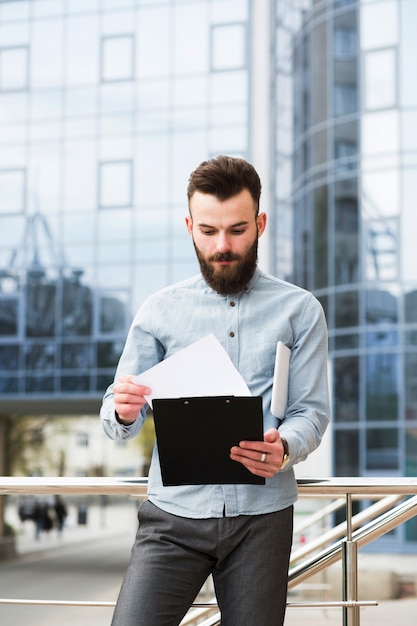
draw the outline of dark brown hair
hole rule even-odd
[[[238,194],[245,189],[247,189],[254,201],[257,215],[259,211],[259,203],[261,191],[261,184],[259,176],[253,166],[242,158],[220,155],[209,160],[203,162],[191,173],[187,190],[188,204],[196,191],[214,196],[221,201],[226,200]]]

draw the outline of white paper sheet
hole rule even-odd
[[[134,383],[151,387],[152,394],[145,397],[152,408],[152,398],[172,398],[202,396],[220,396],[224,395],[245,396],[251,396],[249,389],[241,375],[236,369],[227,353],[214,335],[209,334],[139,375],[132,378]]]

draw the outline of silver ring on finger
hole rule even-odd
[[[260,462],[263,463],[265,462],[267,457],[267,453],[263,452],[261,457]]]

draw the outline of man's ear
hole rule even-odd
[[[259,239],[265,230],[267,221],[267,218],[266,213],[260,213],[257,217],[258,237]]]
[[[187,230],[189,234],[192,234],[192,227],[193,227],[191,215],[190,217],[189,215],[185,217],[185,221]]]

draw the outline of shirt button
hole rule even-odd
[[[229,335],[229,336],[233,338],[235,335],[235,333],[234,332],[230,332]]]
[[[235,302],[233,301],[231,301],[230,304],[231,307],[234,307],[235,306]]]

